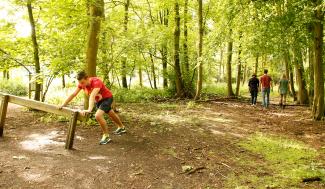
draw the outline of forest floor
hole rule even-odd
[[[277,106],[273,106],[268,110],[264,110],[260,107],[252,107],[245,103],[235,102],[184,103],[142,103],[120,104],[121,111],[120,115],[128,128],[128,133],[121,136],[112,136],[113,142],[107,145],[97,145],[100,138],[100,131],[98,126],[88,126],[78,125],[76,135],[74,150],[70,151],[64,150],[64,142],[68,123],[45,119],[47,115],[40,113],[30,112],[18,106],[10,105],[6,121],[4,138],[0,140],[0,188],[115,188],[140,189],[149,188],[159,189],[242,188],[324,188],[325,142],[325,122],[313,122],[310,118],[310,110],[306,107],[290,106],[283,111]]]

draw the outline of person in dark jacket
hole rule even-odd
[[[251,104],[252,106],[256,106],[258,93],[259,88],[260,84],[259,79],[258,79],[256,74],[253,74],[251,79],[250,79],[248,84],[250,93],[251,93]]]

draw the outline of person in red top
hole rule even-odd
[[[113,96],[111,92],[99,78],[95,77],[88,77],[85,71],[80,71],[77,76],[78,84],[77,88],[65,101],[60,107],[61,109],[70,103],[78,94],[82,89],[89,97],[89,105],[88,109],[81,112],[82,115],[86,115],[87,113],[91,113],[94,107],[95,102],[97,109],[95,116],[96,119],[100,125],[102,129],[103,135],[102,139],[100,140],[100,144],[108,144],[111,140],[109,136],[107,124],[106,120],[104,118],[104,114],[107,113],[112,121],[118,126],[117,130],[113,133],[120,135],[127,132],[118,115],[114,111],[112,108]]]
[[[263,101],[263,105],[265,108],[269,108],[268,107],[270,103],[270,95],[272,84],[272,79],[268,74],[268,70],[266,69],[264,70],[264,74],[260,79],[260,83],[262,94]]]

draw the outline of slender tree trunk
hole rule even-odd
[[[198,0],[199,5],[198,7],[198,11],[199,23],[198,21],[199,35],[198,52],[198,77],[197,82],[195,99],[197,99],[200,97],[202,88],[203,78],[203,62],[202,58],[203,40],[204,29],[203,26],[203,0]]]
[[[229,97],[231,97],[235,96],[232,88],[232,65],[231,67],[232,59],[233,43],[231,40],[229,43],[228,41],[227,56],[227,93]]]
[[[174,40],[174,63],[175,77],[175,81],[177,96],[180,97],[184,97],[185,94],[183,81],[181,72],[180,61],[180,23],[179,4],[177,0],[174,5],[175,17],[175,21]]]
[[[66,86],[65,75],[62,75],[62,88],[65,88]]]
[[[294,57],[296,74],[297,78],[297,82],[299,90],[298,95],[298,103],[301,104],[308,104],[308,92],[306,88],[306,81],[304,75],[304,69],[302,57],[301,51],[299,49],[295,49],[295,53]]]
[[[292,67],[290,63],[290,55],[288,51],[287,50],[284,54],[285,67],[286,71],[286,75],[289,80],[290,84],[290,96],[291,94],[295,102],[296,100],[297,102],[297,98],[295,88],[295,84],[294,80],[293,71]]]
[[[258,71],[259,59],[259,54],[257,54],[256,57],[255,64],[255,68],[254,73],[258,75]]]
[[[291,91],[293,98],[296,103],[297,100],[297,95],[295,89],[294,74],[292,66],[289,66],[289,76]]]
[[[315,11],[316,22],[314,24],[314,51],[315,55],[314,70],[314,91],[313,110],[312,112],[314,120],[321,120],[324,116],[325,109],[324,102],[324,75],[323,68],[324,70],[323,57],[323,46],[324,28],[323,23],[324,17],[324,13],[322,10],[321,6],[322,0],[316,0],[316,4],[318,8]]]
[[[243,76],[242,85],[244,85],[246,81],[248,72],[247,68],[247,64],[245,64],[244,67],[243,75],[244,74]]]
[[[129,15],[129,10],[130,0],[126,0],[125,4],[124,5],[124,34],[126,35],[128,28],[128,22],[129,18],[128,13]],[[126,72],[127,74],[126,68],[127,70],[126,61],[127,63],[127,58],[125,57],[123,57],[122,62],[122,84],[123,88],[128,88],[127,79]]]
[[[10,79],[10,77],[9,70],[4,70],[3,73],[3,79]]]
[[[167,70],[167,64],[168,66],[167,58],[167,45],[163,45],[161,53],[162,53],[162,59],[163,75],[163,87],[166,88],[168,87]]]
[[[236,87],[236,96],[239,96],[240,90],[241,75],[242,69],[241,54],[242,50],[241,48],[241,44],[239,45],[238,54],[238,59],[237,72]],[[242,36],[240,34],[240,40]]]
[[[223,56],[224,52],[223,47],[221,47],[220,53],[220,57],[219,72],[219,76],[217,76],[218,80],[218,82],[222,82],[223,80],[223,76],[224,78],[223,73],[223,58],[224,54]]]
[[[104,1],[102,0],[97,0],[95,1],[90,1],[89,6],[89,12],[91,19],[89,25],[89,30],[87,43],[86,58],[86,71],[89,76],[96,76],[97,59],[97,55],[99,43],[99,37],[101,24],[101,20],[104,16]],[[89,101],[87,96],[85,96],[84,104],[84,108],[87,109],[89,104],[88,105]]]
[[[150,52],[151,67],[152,76],[153,76],[154,89],[157,89],[157,81],[155,69],[154,60],[152,55]]]
[[[34,55],[34,62],[36,77],[37,78],[35,84],[35,93],[34,100],[40,101],[41,99],[41,83],[38,79],[41,70],[40,69],[39,50],[39,46],[38,45],[36,31],[35,20],[34,20],[32,7],[31,0],[28,0],[27,2],[27,6],[29,18],[30,23],[31,27],[31,36],[33,45]]]
[[[312,45],[312,46],[308,48],[308,53],[309,59],[308,57],[309,63],[309,100],[311,105],[312,105],[314,96],[314,68],[315,56],[313,48],[314,45]]]
[[[188,0],[185,0],[184,9],[184,41],[183,45],[184,55],[184,61],[186,76],[188,77],[189,75],[189,66],[188,49]],[[185,78],[188,79],[189,79],[189,78]]]
[[[165,40],[162,45],[161,52],[162,59],[163,77],[163,87],[166,88],[168,87],[167,71],[168,59],[167,55],[168,55],[167,47],[167,43]],[[161,17],[160,15],[161,24],[163,24],[167,29],[168,25],[168,19],[169,13],[168,9],[164,10],[160,13]]]
[[[138,71],[139,77],[139,83],[140,87],[143,87],[143,82],[142,69],[141,64],[139,67],[139,71],[138,69],[139,73]]]

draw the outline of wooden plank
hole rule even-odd
[[[76,124],[77,126],[77,120],[79,112],[74,112],[71,116],[70,123],[67,134],[66,142],[65,147],[65,149],[67,149],[71,150],[73,147],[74,138],[75,134]]]
[[[3,133],[5,122],[7,110],[9,97],[10,96],[6,95],[4,97],[3,95],[1,100],[0,107],[0,137],[4,136],[3,135]]]
[[[60,110],[57,106],[33,100],[6,94],[4,93],[0,93],[0,96],[9,96],[9,102],[12,103],[30,108],[43,111],[46,112],[64,116],[69,117],[70,117],[72,113],[76,112],[76,110],[73,110],[68,108],[64,108]],[[78,120],[82,121],[86,120],[86,117],[81,115],[82,114],[78,114]]]

